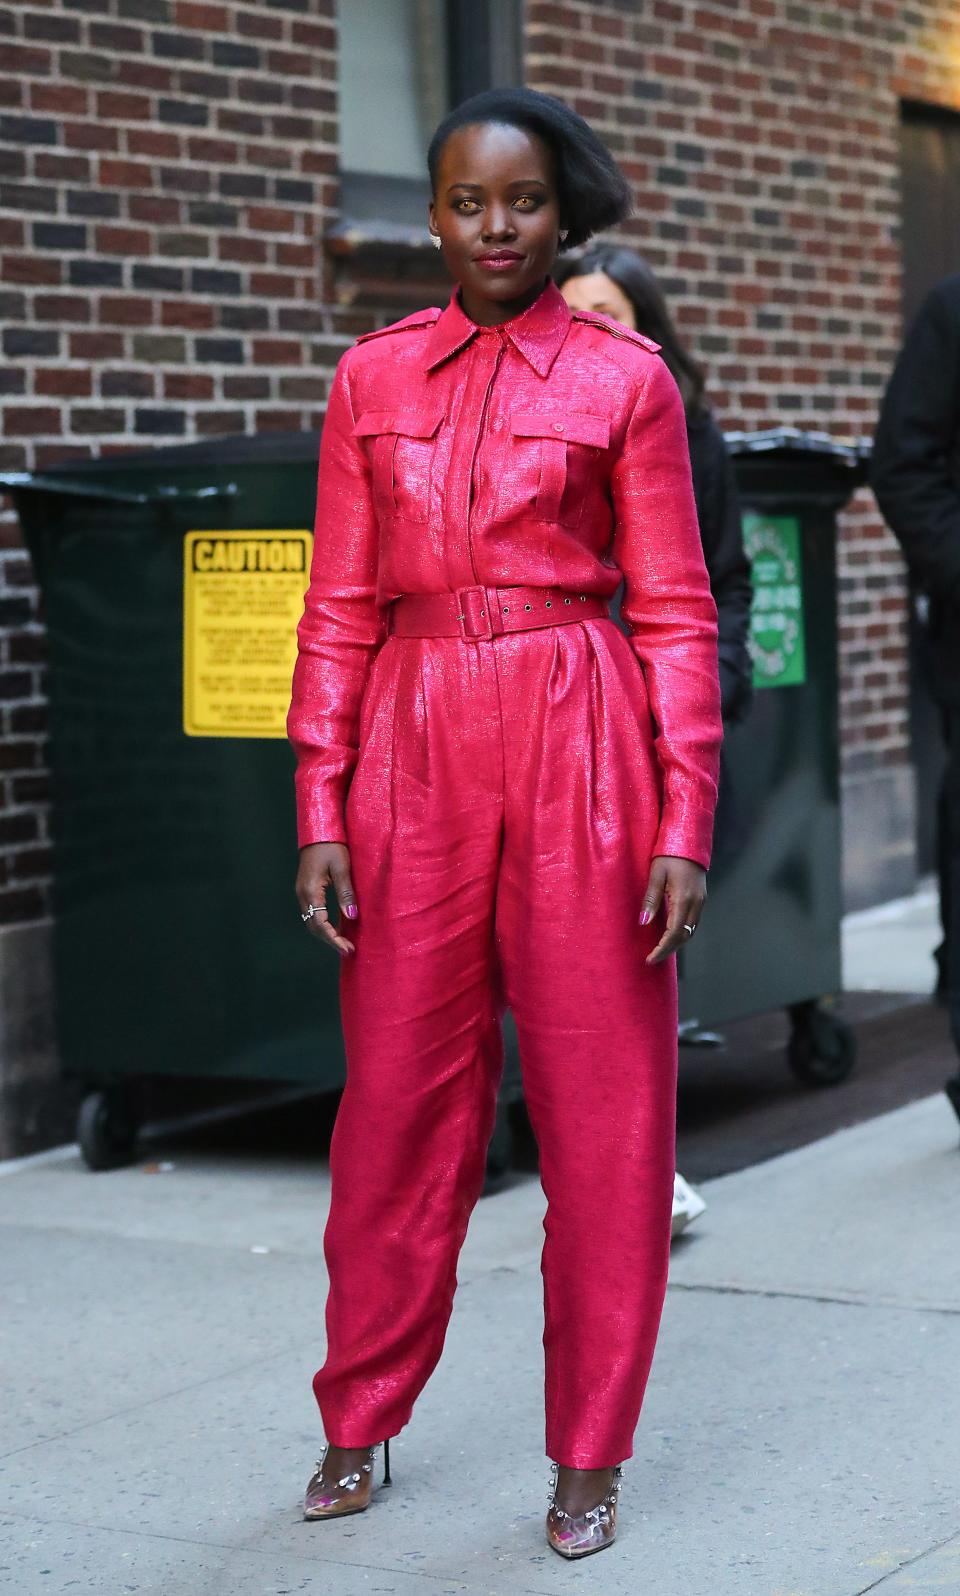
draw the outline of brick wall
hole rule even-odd
[[[0,9],[0,400],[4,470],[223,432],[317,426],[326,389],[324,377],[347,341],[332,337],[317,242],[333,203],[336,164],[335,31],[332,0],[264,0],[248,4],[161,0],[34,0]],[[0,527],[0,702],[5,736],[0,757],[0,925],[44,915],[48,867],[43,760],[43,644],[31,574],[12,518]]]
[[[708,368],[711,396],[726,426],[752,428],[785,422],[840,435],[871,433],[879,397],[901,338],[898,165],[899,98],[912,98],[960,110],[960,15],[953,0],[919,0],[908,9],[891,0],[812,4],[788,0],[655,0],[643,5],[528,0],[527,82],[563,96],[599,127],[636,186],[637,216],[625,230],[662,276],[683,331]],[[898,551],[865,491],[843,517],[840,549],[842,713],[846,808],[859,819],[848,831],[848,890],[853,901],[909,888],[913,863],[912,788],[908,742],[904,571]]]

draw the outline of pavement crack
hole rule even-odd
[[[258,1559],[276,1559],[278,1551],[275,1545],[261,1547],[252,1544],[228,1542],[138,1526],[134,1529],[98,1522],[69,1520],[57,1512],[56,1522],[69,1528],[125,1537],[131,1537],[200,1548],[206,1551],[221,1552],[233,1557],[248,1557]],[[290,1560],[300,1563],[308,1559],[311,1570],[326,1564],[343,1569],[357,1570],[433,1583],[457,1586],[467,1596],[479,1595],[478,1586],[459,1575],[427,1570],[397,1561],[385,1563],[357,1560],[316,1553],[312,1545],[309,1553],[295,1549],[283,1552]],[[36,1514],[3,1507],[0,1511],[0,1520],[13,1520],[43,1526],[50,1522]],[[527,1596],[553,1596],[553,1592],[525,1586],[516,1588],[525,1592]],[[310,1526],[299,1523],[291,1526],[294,1533],[304,1528],[309,1532]]]
[[[115,1410],[101,1414],[63,1432],[42,1436],[0,1454],[0,1460],[11,1458],[33,1449],[63,1441],[120,1417],[145,1410],[157,1404],[219,1382],[225,1377],[290,1356],[299,1346],[299,1342],[292,1342],[283,1348],[261,1354],[227,1369],[221,1369],[202,1377]]]
[[[913,1567],[927,1558],[960,1539],[960,1531],[956,1531],[899,1564],[897,1568],[886,1571],[875,1580],[857,1590],[852,1596],[868,1596],[868,1593],[877,1590],[881,1585],[898,1576],[906,1569]]]
[[[667,1290],[694,1293],[743,1296],[774,1300],[796,1300],[872,1309],[895,1309],[907,1312],[940,1315],[948,1317],[960,1317],[960,1305],[956,1305],[923,1301],[909,1303],[897,1298],[810,1291],[799,1289],[752,1287],[726,1283],[703,1283],[671,1281]]]

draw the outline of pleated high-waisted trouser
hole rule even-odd
[[[341,1008],[348,1073],[329,1152],[333,1194],[323,1243],[329,1271],[327,1356],[313,1383],[328,1442],[349,1448],[370,1445],[401,1430],[441,1354],[457,1281],[458,1254],[483,1183],[503,1059],[500,1020],[505,1003],[516,1020],[526,1104],[539,1149],[546,1208],[543,1246],[546,1453],[563,1466],[606,1468],[629,1457],[658,1332],[668,1266],[675,1153],[677,1014],[675,961],[648,968],[643,961],[663,932],[662,916],[646,929],[638,924],[659,817],[660,784],[643,672],[625,636],[611,619],[598,619],[467,642],[458,637],[389,637],[374,659],[362,706],[359,757],[347,796],[346,828],[360,916],[345,929],[357,949],[341,963]]]

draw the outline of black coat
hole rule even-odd
[[[719,635],[719,665],[723,718],[727,721],[743,718],[752,698],[752,664],[747,647],[752,596],[749,562],[744,549],[740,508],[733,468],[720,427],[710,411],[703,408],[688,418],[688,435],[694,488],[706,565],[718,613]]]
[[[870,481],[883,514],[904,551],[914,582],[929,596],[928,639],[933,689],[941,702],[960,708],[960,274],[947,278],[929,293],[911,326],[886,391],[875,436]]]

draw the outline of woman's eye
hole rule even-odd
[[[468,198],[464,198],[456,202],[455,208],[462,211],[464,207],[477,208],[477,202]]]
[[[530,195],[525,196],[519,196],[515,203],[521,206],[525,209],[534,209],[540,202],[538,196]]]

